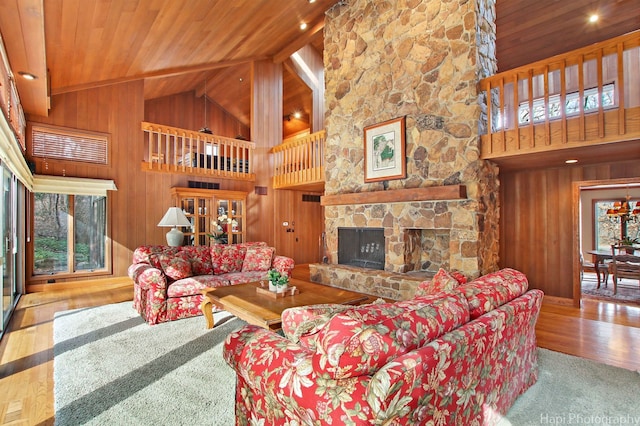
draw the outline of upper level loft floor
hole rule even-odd
[[[255,142],[223,137],[206,133],[192,131],[153,123],[143,122],[142,126],[145,136],[145,143],[146,153],[141,165],[142,171],[153,171],[171,173],[187,173],[193,175],[207,177],[227,178],[248,181],[255,181],[255,176],[252,159],[255,147]]]
[[[640,30],[625,35],[492,76],[482,80],[480,86],[483,93],[485,112],[482,122],[486,123],[485,133],[481,137],[481,158],[494,161],[503,168],[528,168],[562,166],[566,160],[576,160],[584,164],[627,159],[640,157]]]

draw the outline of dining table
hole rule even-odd
[[[590,250],[586,252],[592,255],[592,259],[596,273],[598,283],[597,287],[599,288],[602,282],[607,286],[608,274],[608,265],[606,262],[606,260],[612,259],[612,254],[610,250]],[[603,279],[601,281],[601,271]]]

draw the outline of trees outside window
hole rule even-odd
[[[611,251],[611,245],[615,243],[625,236],[632,238],[640,238],[640,223],[632,221],[628,222],[623,226],[620,219],[621,218],[609,217],[606,211],[613,207],[614,200],[601,200],[594,203],[594,227],[595,245],[597,250],[606,251]],[[637,200],[631,200],[629,205],[635,205]]]
[[[34,275],[104,271],[107,267],[106,263],[108,250],[106,230],[106,196],[88,196],[46,193],[35,193],[34,201]]]

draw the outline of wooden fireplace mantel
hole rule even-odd
[[[321,197],[321,205],[325,206],[340,205],[371,204],[422,201],[445,200],[459,200],[467,198],[466,189],[466,185],[448,185],[446,186],[440,186],[380,191],[354,193],[344,194],[326,195]]]

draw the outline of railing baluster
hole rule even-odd
[[[625,94],[624,96],[625,89],[624,56],[624,46],[622,42],[618,42],[617,45],[617,81],[618,110],[618,122],[619,120],[618,132],[621,136],[626,133],[625,124]]]
[[[550,122],[549,117],[550,119],[549,98],[549,69],[548,65],[544,67],[543,81],[544,87],[544,94],[545,106],[544,110],[545,114],[544,113],[545,123],[544,127],[545,129],[545,145],[551,145],[550,134]]]
[[[598,120],[598,133],[600,138],[603,138],[605,134],[604,116],[604,112],[602,99],[603,91],[603,54],[602,49],[598,49],[596,62],[597,66],[597,82]]]
[[[561,142],[566,145],[568,138],[567,134],[568,130],[566,112],[566,60],[562,60],[560,67],[560,109],[561,131]]]
[[[535,147],[534,117],[533,102],[534,93],[533,92],[533,71],[531,68],[528,73],[528,84],[527,88],[528,92],[529,116],[529,125],[528,123],[529,135],[530,140],[529,143],[530,147]]]
[[[511,116],[514,122],[515,136],[517,149],[521,149],[521,142],[519,122],[519,92],[518,75],[517,73],[513,75],[513,83],[512,81],[513,89],[513,99],[514,103],[513,108],[511,112]]]
[[[584,93],[585,90],[584,85],[584,56],[581,54],[578,59],[578,74],[579,96],[579,140],[584,141],[586,137],[585,124],[584,104],[585,100]]]

